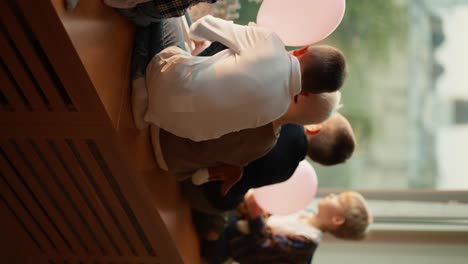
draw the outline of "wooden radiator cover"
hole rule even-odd
[[[0,237],[0,263],[183,263],[198,263],[198,250],[188,208],[171,176],[162,173],[156,166],[149,142],[148,131],[138,132],[133,128],[129,105],[129,62],[134,28],[114,11],[96,0],[81,0],[76,10],[65,13],[62,1],[2,0],[0,4]]]

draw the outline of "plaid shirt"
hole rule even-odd
[[[186,11],[186,9],[192,6],[201,2],[215,3],[218,0],[153,0],[153,2],[157,11],[163,16],[168,18],[171,17],[178,17],[184,15]]]
[[[310,264],[314,253],[317,247],[317,243],[303,236],[295,235],[291,235],[287,236],[274,234],[271,229],[266,226],[262,217],[250,221],[250,229],[251,233],[248,235],[240,235],[236,237],[230,238],[229,244],[230,254],[235,260],[243,264],[259,264],[263,263],[268,264],[272,263],[283,264],[287,263],[294,264]]]
[[[104,0],[105,4],[118,9],[125,10],[127,11],[123,14],[130,17],[139,16],[162,19],[163,18],[178,17],[183,16],[188,8],[201,2],[214,3],[218,0]]]

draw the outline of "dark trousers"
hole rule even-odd
[[[231,240],[242,235],[237,228],[237,224],[238,218],[232,211],[225,214],[220,214],[216,215],[203,213],[193,210],[192,213],[194,224],[200,237],[201,256],[210,264],[219,264],[229,259],[231,255],[230,253],[229,244]],[[207,233],[214,230],[216,228],[220,235],[218,240],[212,241],[206,240],[204,237]]]
[[[137,26],[136,31],[132,59],[131,68],[132,80],[145,75],[146,67],[154,56],[165,48],[172,46],[177,46],[185,50],[185,46],[182,29],[178,18],[169,18],[167,19],[163,19],[157,22],[153,22],[146,26]]]

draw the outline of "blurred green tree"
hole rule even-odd
[[[392,55],[396,52],[407,52],[407,32],[409,20],[407,2],[413,0],[348,0],[345,15],[339,26],[329,37],[318,43],[331,45],[341,49],[347,58],[348,66],[348,75],[345,86],[342,90],[344,105],[342,112],[347,116],[354,128],[360,151],[366,149],[366,145],[370,142],[373,135],[373,128],[379,126],[380,117],[376,117],[370,107],[371,93],[379,93],[379,87],[372,87],[371,78],[375,73],[384,74],[387,66],[391,63]],[[352,185],[350,176],[354,167],[351,161],[338,166],[326,167],[313,164],[319,176],[319,181],[322,187],[348,187]],[[241,7],[236,23],[245,24],[251,21],[255,21],[261,3],[247,0],[239,0]],[[286,1],[289,5],[293,1]]]

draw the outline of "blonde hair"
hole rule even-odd
[[[314,120],[311,120],[312,124],[320,124],[326,121],[342,107],[341,100],[341,92],[337,91],[338,92],[327,93],[313,94],[309,94],[310,100],[314,101],[313,108],[314,116]]]
[[[346,203],[343,215],[345,219],[344,223],[337,228],[333,230],[328,230],[331,234],[338,238],[347,239],[352,239],[356,240],[363,239],[366,235],[366,231],[369,224],[372,223],[373,219],[369,210],[366,202],[363,196],[356,192],[349,191],[345,192],[346,196]]]

